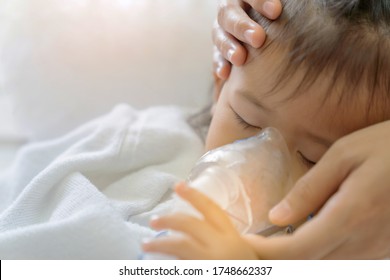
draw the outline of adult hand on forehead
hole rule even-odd
[[[219,0],[218,16],[213,28],[214,54],[213,60],[214,62],[214,70],[218,77],[224,80],[230,75],[231,63],[238,66],[244,64],[247,55],[247,51],[241,42],[244,42],[256,48],[260,47],[264,43],[266,35],[262,27],[248,17],[246,11],[250,6],[269,19],[276,19],[281,13],[282,7],[279,0]]]
[[[270,218],[273,223],[280,225],[284,225],[296,222],[309,215],[313,211],[319,210],[312,220],[301,227],[291,236],[272,239],[265,239],[249,237],[263,258],[332,259],[378,259],[390,257],[390,120],[363,129],[346,136],[335,143],[312,169],[298,181],[292,190],[283,201],[270,212]]]

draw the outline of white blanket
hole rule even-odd
[[[109,114],[84,125],[69,134],[57,139],[28,145],[21,150],[14,163],[5,173],[0,175],[0,259],[137,259],[140,253],[140,242],[143,237],[149,237],[155,234],[148,226],[150,215],[167,212],[172,206],[172,186],[177,182],[184,179],[195,162],[203,152],[203,143],[186,122],[189,112],[175,107],[156,107],[139,112],[125,105],[119,105]]]

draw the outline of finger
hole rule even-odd
[[[213,56],[213,64],[214,72],[217,76],[218,77],[223,80],[227,80],[230,74],[231,69],[231,65],[223,56],[216,46],[214,47]]]
[[[291,235],[280,236],[267,238],[252,235],[247,237],[247,241],[253,246],[261,259],[322,259],[342,246],[345,242],[345,238],[342,238],[341,225],[334,223],[331,216],[327,215],[325,216],[317,216],[299,228]]]
[[[185,214],[178,213],[159,217],[155,217],[150,221],[150,225],[156,230],[169,229],[177,231],[182,232],[190,236],[195,240],[201,243],[206,245],[211,242],[207,241],[210,240],[211,236],[214,236],[215,232],[211,226],[207,225],[207,223],[196,218]]]
[[[220,52],[225,59],[237,66],[243,65],[246,59],[247,53],[246,49],[231,35],[225,31],[216,23],[215,24],[213,30],[213,41],[215,45],[220,51]]]
[[[198,244],[189,238],[185,236],[179,235],[171,235],[173,236],[162,237],[154,239],[149,240],[145,240],[142,244],[142,251],[150,253],[161,253],[169,255],[175,256],[180,259],[201,259],[204,254],[204,249]]]
[[[282,11],[282,6],[280,1],[278,0],[265,0],[261,1],[257,0],[243,0],[246,2],[253,8],[267,18],[273,20],[279,17]]]
[[[187,201],[196,209],[202,214],[206,221],[210,223],[215,229],[222,231],[231,231],[235,232],[234,227],[226,213],[215,203],[209,198],[205,195],[193,188],[187,187],[185,183],[179,183],[175,189],[176,192],[179,196]]]
[[[390,245],[388,241],[390,230],[384,225],[388,224],[390,213],[390,209],[388,206],[388,185],[383,183],[383,175],[387,171],[382,162],[377,162],[367,161],[352,172],[343,183],[337,194],[338,199],[337,202],[344,207],[334,219],[342,219],[342,228],[348,240],[341,247],[329,253],[325,258],[330,259],[382,259],[388,256]]]
[[[355,192],[366,193],[366,189],[362,190],[365,186],[379,186],[381,181],[374,181],[370,175],[374,174],[378,170],[374,168],[375,164],[369,163],[365,165],[359,165],[352,171],[348,173],[348,177],[342,180],[342,184],[336,193],[332,195],[313,219],[305,224],[295,232],[291,238],[285,237],[281,238],[275,243],[259,241],[256,247],[261,248],[264,255],[261,257],[268,258],[335,259],[366,258],[379,258],[385,256],[387,249],[383,246],[383,242],[379,241],[377,246],[372,246],[378,233],[372,234],[370,240],[366,240],[370,245],[371,251],[365,247],[363,240],[359,239],[359,236],[369,234],[370,228],[365,228],[370,222],[379,218],[375,216],[376,211],[370,211],[375,207],[375,203],[369,199],[364,200],[359,195],[351,196],[351,189]],[[282,247],[289,248],[288,252]],[[379,170],[379,174],[384,170]],[[378,201],[378,198],[373,199]],[[380,178],[380,176],[373,176]],[[342,170],[343,173],[347,172]]]
[[[221,6],[218,12],[217,22],[220,27],[222,27],[221,30],[224,30],[231,35],[239,40],[248,44],[255,48],[258,48],[263,45],[266,36],[263,28],[257,23],[250,18],[243,9],[242,7],[235,5],[227,5],[229,4]],[[218,27],[216,30],[218,31]]]
[[[368,184],[372,183],[367,175],[368,172],[360,172],[360,168],[350,173],[348,177],[343,182],[339,190],[329,198],[315,217],[295,231],[290,240],[288,236],[280,238],[276,244],[271,243],[263,245],[267,248],[262,251],[266,254],[261,257],[272,258],[313,259],[338,258],[343,255],[342,259],[350,257],[347,250],[349,239],[356,229],[353,224],[356,224],[356,205],[357,201],[351,200],[350,193],[346,190],[355,189],[363,182]],[[284,246],[290,250],[288,252],[283,248]],[[371,203],[367,208],[372,207]],[[359,245],[360,244],[355,244],[355,248]]]
[[[343,152],[347,148],[342,145],[338,145],[334,147],[331,147],[323,157],[310,171],[297,181],[295,185],[283,200],[270,211],[269,216],[270,221],[277,225],[285,225],[296,222],[304,218],[321,207],[325,202],[339,187],[347,176],[356,167],[356,160],[352,160],[347,156],[343,156]]]

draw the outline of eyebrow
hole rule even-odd
[[[247,100],[256,105],[256,106],[269,113],[273,111],[274,110],[266,106],[257,98],[249,91],[245,90],[239,90],[236,92],[240,95],[244,96]]]

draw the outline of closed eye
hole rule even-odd
[[[317,163],[308,159],[300,152],[298,152],[301,160],[303,164],[309,168],[313,167],[313,166]]]
[[[257,129],[263,129],[260,127],[252,125],[247,122],[236,112],[232,109],[233,112],[237,121],[243,128],[244,129],[248,129],[252,128]]]

